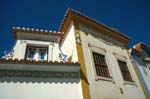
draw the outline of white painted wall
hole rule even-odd
[[[14,54],[13,58],[24,59],[25,54],[26,50],[26,42],[22,40],[18,40],[17,39],[16,44],[14,48]]]
[[[74,32],[74,28],[73,23],[71,23],[66,33],[64,40],[62,44],[61,49],[63,52],[63,53],[67,54],[67,58],[71,57],[72,55],[72,61],[77,62],[78,60],[77,52],[76,47],[75,37]]]
[[[46,82],[47,83],[43,82],[38,83],[36,82],[21,82],[23,83],[17,82],[9,82],[11,83],[5,82],[0,82],[0,99],[82,99],[81,84],[80,82],[50,82],[52,83]]]
[[[105,99],[103,98],[110,99],[145,99],[144,93],[143,93],[138,81],[137,77],[132,67],[132,65],[129,58],[127,50],[120,47],[118,47],[121,45],[122,46],[124,45],[120,42],[113,40],[112,41],[119,45],[119,46],[114,45],[114,44],[106,42],[100,38],[98,40],[97,37],[92,36],[90,33],[96,33],[96,31],[93,31],[93,30],[86,27],[84,27],[81,25],[80,24],[80,29],[81,35],[82,45],[85,61],[87,74],[89,85],[91,97],[91,99]],[[107,59],[109,71],[111,75],[112,79],[109,79],[109,81],[103,80],[99,80],[97,81],[95,80],[96,76],[94,71],[94,67],[91,54],[91,49],[88,45],[88,43],[92,44],[98,47],[95,47],[95,50],[100,50],[101,48],[106,50],[106,54],[105,54]],[[129,70],[131,74],[132,78],[135,82],[136,83],[133,83],[129,84],[124,81],[119,67],[117,61],[117,56],[116,56],[112,53],[118,53],[120,57],[121,56],[124,56],[127,62]],[[120,88],[124,89],[123,90],[123,94],[120,93]],[[84,32],[85,30],[88,34],[89,33],[87,36]],[[104,38],[109,39],[109,37],[104,37],[103,35]],[[101,37],[101,32],[100,35]],[[111,37],[110,39],[112,39]]]
[[[67,76],[67,74],[65,74],[66,76],[61,77],[57,77],[57,76],[53,78],[49,77],[40,78],[42,77],[14,77],[16,76],[10,77],[0,77],[0,99],[83,99],[82,92],[80,77],[77,76],[79,75],[73,77],[68,75],[68,79]],[[75,73],[79,73],[80,69],[79,65],[71,65],[57,64],[59,65],[53,64],[43,64],[41,67],[41,64],[33,64],[11,63],[0,63],[0,70],[13,70],[30,71],[55,72],[59,75],[60,74],[56,72],[64,72],[65,73],[70,72]]]
[[[56,78],[53,79],[49,78],[37,78],[34,80],[35,78],[23,78],[25,77],[19,78],[15,78],[11,77],[13,78],[4,78],[4,80],[11,79],[13,79],[13,81],[11,82],[4,82],[0,80],[0,99],[83,99],[82,92],[81,83],[79,77],[78,79],[74,79]],[[25,57],[26,49],[29,44],[31,46],[48,47],[48,61],[59,61],[59,46],[58,42],[41,41],[33,40],[26,40],[21,38],[24,38],[24,35],[20,34],[19,37],[20,35],[21,40],[18,39],[14,48],[14,54],[13,58],[22,59],[26,58]],[[74,34],[74,28],[72,24],[71,24],[68,30],[69,35],[66,36],[66,39],[63,45],[62,50],[64,50],[63,52],[67,54],[69,56],[67,57],[72,56],[72,61],[77,61],[77,57]],[[71,71],[68,67],[67,70],[62,68],[64,68],[64,66],[60,67],[57,67],[57,70],[61,69],[63,72],[63,70],[71,72],[69,71]],[[1,68],[6,67],[3,63],[1,67]],[[28,38],[30,35],[26,35],[25,33],[25,37]],[[32,66],[28,68],[33,70]],[[45,69],[42,66],[40,70]],[[38,79],[40,81],[38,82],[34,82]],[[54,70],[52,69],[48,69],[48,68],[45,70]],[[34,38],[34,35],[32,35],[33,36],[29,38]],[[21,81],[21,82],[17,80],[18,79],[22,80]],[[20,68],[22,68],[22,66],[23,65],[18,65],[21,66]],[[25,66],[26,69],[29,66]],[[71,70],[76,70],[75,68]],[[14,69],[16,66],[13,67]],[[12,82],[14,81],[16,81],[17,82]],[[39,36],[38,36],[39,38],[41,37]],[[12,66],[13,64],[12,63],[11,68]],[[38,69],[40,68],[35,68]],[[45,81],[47,82],[42,82]]]
[[[14,48],[14,57],[12,58],[24,59],[25,58],[26,48],[28,45],[34,46],[38,46],[41,47],[39,46],[48,47],[48,61],[58,61],[59,59],[59,47],[58,43],[52,42],[39,41],[31,40],[17,40],[17,42]]]

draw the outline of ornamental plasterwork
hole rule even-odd
[[[113,46],[114,45],[122,47],[124,47],[124,44],[119,41],[112,38],[111,36],[105,35],[101,33],[91,29],[82,25],[80,25],[80,27],[81,31],[85,32],[87,34],[88,33],[92,35],[92,36],[100,41],[105,43],[105,44]]]
[[[21,39],[20,44],[24,43],[28,43],[27,42],[26,40],[22,40]]]
[[[93,47],[98,48],[104,51],[105,53],[106,51],[106,49],[105,49],[100,46],[94,45],[96,44],[88,43],[88,47]]]
[[[13,58],[14,54],[14,50],[16,43],[16,41],[10,51],[4,51],[4,56],[1,58]]]
[[[113,53],[117,59],[119,59],[123,61],[127,61],[127,57],[121,54],[113,52]]]
[[[76,42],[79,44],[81,44],[81,39],[79,34],[76,34]]]
[[[23,70],[0,70],[0,78],[3,77],[28,77],[43,78],[79,78],[79,72],[67,72],[53,71],[37,71]]]
[[[75,36],[76,40],[76,44],[77,43],[81,45],[81,39],[80,34],[78,30],[76,30]]]

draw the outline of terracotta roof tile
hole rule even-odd
[[[8,59],[4,58],[0,60],[0,63],[12,63],[25,64],[45,64],[49,65],[47,64],[61,65],[81,65],[77,62],[73,62],[59,61],[61,62],[57,61],[44,61],[40,60],[38,61],[34,60],[30,60],[20,59],[22,60],[9,58]]]
[[[62,32],[51,31],[50,29],[50,31],[46,30],[35,29],[33,28],[29,29],[31,28],[26,28],[22,27],[21,29],[21,27],[17,27],[13,26],[13,29],[12,27],[14,34],[14,38],[17,39],[17,34],[15,33],[19,32],[24,33],[28,33],[41,34],[49,35],[60,36],[60,37],[64,35],[64,33]]]
[[[142,52],[143,48],[144,47],[148,49],[149,51],[150,49],[150,47],[145,44],[146,43],[140,42],[136,44],[133,46],[133,49],[137,51]],[[142,48],[142,46],[143,46],[143,47]]]
[[[134,49],[140,52],[142,52],[141,43],[137,43],[139,44],[134,45]]]
[[[79,16],[84,18],[96,24],[106,28],[109,30],[114,32],[119,35],[124,37],[125,38],[130,40],[130,37],[126,36],[128,35],[123,34],[117,30],[106,25],[88,16],[87,16],[80,12],[76,10],[69,8],[68,8],[62,21],[59,28],[59,31],[62,31],[63,26],[67,18],[70,13],[72,14],[72,13]]]

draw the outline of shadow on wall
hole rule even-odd
[[[19,83],[17,82],[21,83],[25,83],[23,82],[28,83],[79,83],[80,79],[68,79],[54,78],[37,78],[29,77],[31,78],[23,77],[0,77],[0,82],[5,82],[9,83],[13,82],[14,83]]]
[[[85,75],[81,69],[80,73],[82,81],[83,79],[89,86],[89,83],[86,76]]]

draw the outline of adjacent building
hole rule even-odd
[[[147,94],[148,94],[149,98],[150,99],[150,47],[145,44],[142,42],[141,42],[137,44],[133,46],[133,47],[130,51],[130,53],[132,57],[135,64],[136,69],[140,78],[145,89]]]
[[[121,33],[117,30],[109,27],[75,10],[69,8],[66,13],[62,22],[59,29],[59,32],[55,32],[44,30],[14,27],[13,30],[16,43],[13,50],[0,60],[0,98],[5,99],[19,98],[26,99],[38,99],[42,98],[47,99],[51,98],[52,99],[144,99],[148,99],[142,88],[141,84],[135,71],[128,52],[128,43],[130,39],[129,37]]]

